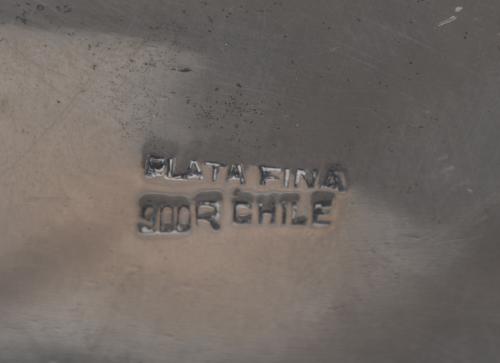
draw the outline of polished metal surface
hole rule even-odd
[[[178,362],[285,363],[498,362],[500,358],[500,195],[498,190],[500,174],[500,5],[499,1],[355,0],[306,1],[144,0],[0,1],[0,362]]]

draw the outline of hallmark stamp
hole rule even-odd
[[[145,161],[144,174],[146,179],[162,180],[166,183],[187,183],[196,188],[223,188],[226,192],[218,190],[199,191],[193,197],[154,193],[144,195],[139,201],[140,212],[139,233],[146,235],[167,235],[188,233],[197,226],[204,225],[214,231],[222,230],[224,212],[231,213],[230,220],[233,225],[311,226],[316,227],[324,227],[331,224],[331,211],[334,205],[336,193],[344,193],[347,189],[346,173],[341,167],[334,165],[320,172],[316,169],[295,169],[270,166],[246,167],[242,163],[228,164],[211,161],[206,162],[190,161],[184,170],[178,169],[175,158],[167,158],[150,154]],[[224,195],[230,196],[226,201]],[[257,175],[252,179],[252,173]],[[248,184],[253,181],[253,187]],[[224,204],[230,204],[225,209]]]

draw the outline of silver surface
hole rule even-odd
[[[500,197],[499,193],[500,163],[500,3],[496,1],[409,1],[395,0],[267,1],[67,0],[19,1],[1,0],[0,7],[0,362],[284,362],[288,363],[359,362],[498,362],[500,353]],[[350,189],[334,200],[332,225],[322,228],[233,225],[225,204],[217,232],[203,222],[187,234],[146,238],[137,232],[140,198],[149,192],[191,196],[214,189],[192,185],[212,181],[209,173],[205,180],[163,181],[144,178],[144,157],[151,153],[175,158],[185,168],[191,160],[309,170],[335,164],[346,169]],[[259,179],[249,177],[241,193],[259,191]],[[219,187],[227,204],[234,188]]]

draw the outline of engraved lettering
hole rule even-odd
[[[325,226],[331,224],[331,221],[323,218],[329,216],[331,212],[331,209],[334,197],[334,193],[324,192],[316,192],[312,194],[311,200],[313,208],[312,215],[312,224],[316,226]]]
[[[141,212],[140,216],[141,220],[138,224],[138,229],[141,234],[167,234],[188,232],[191,228],[191,216],[190,203],[188,199],[184,197],[177,197],[165,195],[153,194],[142,197],[139,203],[141,208]]]
[[[176,159],[174,158],[170,158],[168,159],[167,160],[167,170],[165,175],[165,179],[170,180],[182,180],[182,175],[177,175],[175,174],[176,164]]]
[[[211,177],[212,182],[216,182],[217,181],[220,170],[220,168],[224,166],[225,165],[217,162],[205,162],[205,166],[206,165],[212,168],[212,172]]]
[[[252,204],[247,202],[243,202],[239,201],[241,202],[234,202],[234,214],[233,221],[238,224],[247,224],[251,223],[252,218],[252,214],[251,207],[252,209]]]
[[[291,209],[292,205],[293,202],[297,203],[298,202],[300,198],[298,194],[294,193],[285,193],[287,194],[283,194],[280,196],[281,214],[281,224],[285,225],[291,223],[291,217],[292,213],[289,213],[289,209]]]
[[[307,223],[307,219],[306,215],[299,215],[299,201],[295,201],[291,203],[292,207],[292,217],[291,221],[292,225],[306,225]]]
[[[315,169],[311,170],[305,169],[297,169],[296,172],[295,176],[294,185],[296,188],[299,187],[301,179],[305,181],[308,188],[313,188],[316,182],[318,174],[318,171]]]
[[[159,177],[161,177],[165,175],[166,165],[166,159],[164,158],[152,156],[151,155],[146,158],[145,167],[145,177],[149,179]]]
[[[220,203],[222,199],[222,194],[218,193],[202,193],[195,196],[196,208],[196,221],[198,226],[200,221],[204,221],[208,222],[213,229],[216,230],[220,229]]]
[[[258,202],[258,220],[259,224],[264,224],[265,218],[269,224],[274,224],[276,219],[276,204],[275,200],[273,196],[260,196]],[[267,215],[270,218],[266,218]]]
[[[155,229],[157,212],[154,206],[150,204],[144,204],[141,209],[141,213],[140,218],[145,222],[141,222],[138,224],[139,232],[146,234],[154,233]]]
[[[250,181],[258,180],[259,187],[255,186],[248,191],[241,191],[239,185],[231,191],[233,195],[229,212],[235,225],[249,224],[291,226],[328,226],[333,224],[333,207],[335,198],[342,195],[347,189],[346,170],[337,164],[333,164],[319,173],[317,169],[293,169],[262,165],[258,167],[259,175],[253,175],[257,168],[248,169]],[[171,235],[189,233],[193,225],[220,231],[224,212],[223,191],[204,191],[197,194],[190,190],[187,184],[177,190],[187,194],[183,196],[179,195],[155,194],[144,195],[139,201],[139,220],[137,224],[138,232],[144,235]],[[144,173],[146,180],[160,177],[169,181],[203,181],[192,185],[204,186],[219,181],[223,172],[226,181],[246,186],[247,180],[246,171],[242,163],[225,164],[211,161],[201,163],[191,159],[183,172],[176,170],[176,157],[165,158],[154,154],[148,154],[144,164]],[[228,183],[222,184],[218,183],[219,187],[226,189],[233,187]],[[266,186],[273,193],[265,192]],[[173,184],[165,183],[166,189]],[[297,188],[292,192],[290,188]]]
[[[203,180],[203,176],[202,171],[197,161],[190,161],[189,166],[186,172],[182,177],[188,180]]]
[[[284,169],[283,185],[286,189],[287,188],[289,187],[290,177],[291,172],[290,169]]]
[[[233,206],[233,222],[237,224],[250,224],[252,221],[252,206],[253,196],[248,193],[242,193],[238,190],[234,191]]]
[[[175,211],[173,207],[168,205],[163,205],[160,211],[160,227],[159,231],[162,233],[170,233],[174,231],[175,229]]]
[[[189,205],[181,205],[177,210],[177,219],[176,228],[177,232],[181,232],[180,233],[189,231],[191,228],[191,214]]]
[[[344,172],[337,167],[332,167],[328,169],[328,170],[321,184],[320,188],[328,188],[335,189],[341,192],[345,191],[347,188],[346,177]]]
[[[266,185],[268,181],[273,181],[278,180],[280,179],[278,175],[282,172],[281,168],[262,166],[259,167],[260,173],[260,184],[262,185]]]
[[[244,173],[243,165],[241,164],[231,164],[228,169],[227,180],[231,181],[235,180],[239,180],[241,184],[245,184],[246,181]]]

